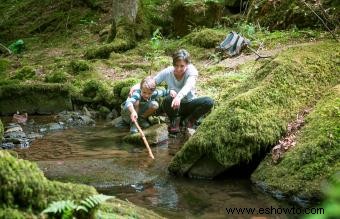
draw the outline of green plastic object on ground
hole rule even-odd
[[[17,54],[21,53],[23,51],[25,44],[24,46],[24,41],[21,39],[18,40],[10,45],[8,48],[13,52],[11,53]]]

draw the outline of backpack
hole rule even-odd
[[[220,45],[216,47],[216,51],[227,55],[230,57],[232,57],[240,54],[243,48],[244,48],[249,45],[250,45],[250,40],[247,39],[243,37],[239,34],[233,31],[232,30],[226,37],[220,44]]]

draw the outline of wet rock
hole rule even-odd
[[[59,122],[63,122],[68,126],[79,126],[94,125],[95,123],[95,122],[91,117],[92,113],[85,113],[87,114],[86,116],[83,112],[75,111],[63,111],[56,116],[56,118]]]
[[[211,179],[223,172],[226,168],[216,161],[215,159],[206,156],[202,158],[197,162],[195,163],[193,167],[192,166],[188,173],[188,176],[192,178]]]
[[[110,124],[114,127],[120,129],[124,129],[128,128],[128,123],[127,125],[125,121],[124,123],[124,121],[121,116],[113,120]]]
[[[2,143],[1,146],[2,149],[14,149],[15,148],[15,144],[11,142],[4,142],[6,143]]]
[[[64,127],[63,123],[48,123],[48,124],[40,126],[39,131],[41,132],[52,131],[56,131],[64,129]]]
[[[117,111],[118,110],[113,109],[108,115],[107,113],[106,120],[112,120],[118,118],[118,114],[119,115]]]
[[[31,134],[27,134],[27,138],[31,140],[40,139],[44,136],[38,133],[29,133]]]
[[[164,124],[160,124],[154,125],[148,128],[143,130],[144,133],[148,142],[150,145],[154,145],[165,141],[168,140],[168,134],[167,125],[163,123]],[[144,145],[144,143],[139,133],[135,133],[137,134],[130,134],[124,137],[123,140],[124,141],[128,143],[135,143],[140,145]]]

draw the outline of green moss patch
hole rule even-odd
[[[228,33],[227,31],[222,30],[210,29],[206,28],[199,31],[190,33],[190,34],[185,37],[190,43],[196,46],[206,48],[214,48],[222,42]]]
[[[271,162],[271,156],[267,156],[265,160],[261,163],[252,176],[252,180],[256,183],[260,183],[268,186],[268,190],[279,191],[289,195],[298,195],[306,197],[322,197],[322,183],[338,171],[340,170],[340,165],[339,161],[340,153],[339,147],[340,143],[340,85],[338,85],[317,104],[315,108],[306,119],[306,123],[297,137],[297,145],[284,154],[282,161],[276,165]]]
[[[27,112],[29,114],[47,114],[59,112],[63,110],[72,110],[72,105],[70,95],[69,87],[62,84],[52,84],[38,83],[34,84],[24,83],[18,83],[14,84],[9,84],[0,86],[0,115],[10,115],[14,113],[18,110]]]
[[[337,64],[337,56],[339,49],[329,42],[324,42],[311,45],[289,49],[271,61],[267,63],[238,87],[221,95],[225,101],[221,103],[213,111],[203,122],[195,134],[182,148],[173,159],[169,167],[169,171],[178,174],[184,174],[204,155],[211,157],[228,169],[231,166],[252,161],[253,157],[267,149],[270,145],[274,145],[286,131],[288,123],[293,120],[297,113],[306,106],[317,100],[325,91],[339,82],[339,78],[335,73],[340,70]]]

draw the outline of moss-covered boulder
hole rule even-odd
[[[264,186],[270,191],[279,191],[290,196],[301,196],[305,198],[322,198],[322,184],[330,177],[340,170],[340,117],[340,85],[338,85],[326,96],[320,101],[306,119],[306,124],[299,133],[297,137],[297,142],[295,146],[285,153],[283,159],[277,164],[273,163],[270,154],[260,164],[256,170],[252,175],[252,181],[257,184]]]
[[[193,45],[198,47],[209,48],[214,48],[220,43],[221,43],[226,36],[228,34],[224,31],[222,30],[218,30],[206,28],[199,31],[190,33],[190,34],[185,37],[185,40],[187,40]]]
[[[73,200],[77,203],[91,195],[97,194],[96,190],[91,186],[68,183],[63,183],[55,181],[50,181],[44,177],[43,172],[39,169],[35,163],[15,158],[6,151],[0,151],[0,180],[1,184],[0,191],[0,219],[11,218],[15,219],[28,218],[36,218],[44,208],[46,208],[52,201]],[[128,217],[149,218],[163,218],[153,212],[152,212],[134,205],[130,203],[113,198],[108,203],[104,203],[101,205],[99,210],[110,218],[124,218]]]
[[[253,162],[254,158],[266,151],[270,146],[275,144],[286,131],[288,123],[293,120],[298,112],[320,98],[326,90],[340,82],[337,73],[340,69],[337,62],[340,49],[331,42],[323,42],[312,45],[298,47],[289,49],[264,65],[244,82],[234,89],[221,95],[225,101],[219,104],[203,122],[196,132],[174,157],[169,166],[169,171],[175,174],[187,174],[203,156],[216,161],[228,170],[238,165]],[[213,169],[209,178],[215,177]]]
[[[6,151],[0,151],[0,179],[1,183],[0,194],[0,199],[3,206],[14,208],[35,209],[39,211],[45,208],[51,201],[71,199],[79,200],[96,193],[96,190],[92,187],[83,185],[79,185],[49,181],[45,178],[41,170],[37,166],[37,165],[28,161],[17,159],[12,156]]]
[[[323,24],[313,12],[313,11],[323,18],[323,20],[328,20],[327,24],[331,29],[336,27],[332,25],[339,22],[339,12],[340,6],[339,1],[333,0],[323,0],[316,2],[308,0],[307,1],[293,0],[273,1],[255,0],[250,3],[247,17],[249,21],[251,21],[254,23],[259,22],[260,26],[270,27],[273,29],[283,29],[293,27],[303,28],[310,27],[320,27],[324,28]],[[325,9],[327,9],[327,15],[325,15]]]
[[[10,115],[18,111],[24,111],[30,114],[49,114],[59,112],[65,110],[72,110],[72,103],[71,101],[69,87],[62,84],[29,83],[18,83],[5,85],[0,86],[0,115]]]

